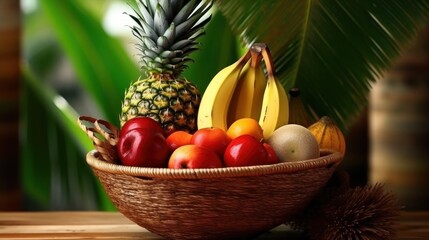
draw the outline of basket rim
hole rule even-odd
[[[293,162],[284,162],[275,164],[267,165],[236,167],[189,169],[150,168],[146,167],[127,166],[106,162],[98,151],[94,149],[88,152],[86,156],[87,163],[93,168],[110,173],[127,175],[137,177],[168,179],[203,179],[214,178],[237,177],[243,177],[276,174],[292,173],[311,169],[337,167],[343,159],[343,154],[339,152],[328,149],[321,149],[321,156],[318,158]]]

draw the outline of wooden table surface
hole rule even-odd
[[[0,212],[0,239],[129,239],[158,240],[162,238],[133,223],[118,212]],[[418,239],[429,239],[429,212],[402,212],[397,227],[397,239],[403,240]],[[292,239],[306,239],[301,233],[292,231],[286,226],[280,226],[258,237],[259,240]]]

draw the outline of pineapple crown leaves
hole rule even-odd
[[[188,55],[198,49],[197,38],[204,34],[204,27],[209,21],[212,15],[208,13],[213,3],[209,0],[136,0],[138,7],[132,7],[134,14],[127,14],[133,19],[136,24],[131,27],[132,33],[139,41],[136,46],[140,53],[139,55],[143,68],[150,74],[170,74],[176,77],[187,67],[186,63],[193,60]]]

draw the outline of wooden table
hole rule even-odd
[[[133,223],[118,212],[0,212],[0,239],[129,239],[158,240],[162,238]],[[403,240],[418,239],[429,239],[429,212],[402,212],[400,218],[397,229],[397,239]],[[286,226],[281,226],[259,237],[258,240],[293,239],[306,239],[301,233],[292,231]]]

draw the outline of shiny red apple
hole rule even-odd
[[[232,140],[227,147],[224,153],[223,161],[226,167],[230,167],[249,166],[269,164],[270,162],[269,156],[267,151],[263,144],[260,141],[249,135],[242,135]]]
[[[195,145],[185,145],[176,149],[171,155],[168,163],[168,167],[174,169],[183,169],[190,168],[188,169],[205,168],[218,168],[223,167],[222,161],[217,154],[210,149]]]
[[[165,137],[167,136],[166,132],[160,123],[149,117],[138,116],[131,119],[125,122],[120,131],[119,136],[121,136],[133,129],[150,129],[155,132],[159,132],[160,133]]]
[[[202,128],[196,131],[193,135],[191,139],[191,144],[192,144],[210,149],[216,153],[221,159],[224,153],[224,152],[230,141],[230,139],[224,130],[223,130],[219,128],[213,127],[211,128]]]
[[[279,163],[279,159],[276,153],[272,147],[268,143],[264,142],[263,145],[267,151],[268,155],[268,158],[269,160],[267,164],[274,164]]]
[[[129,131],[120,136],[117,146],[118,155],[123,165],[129,166],[150,167],[165,167],[167,164],[169,153],[169,147],[166,141],[164,136],[160,133],[148,128],[137,128]]]

